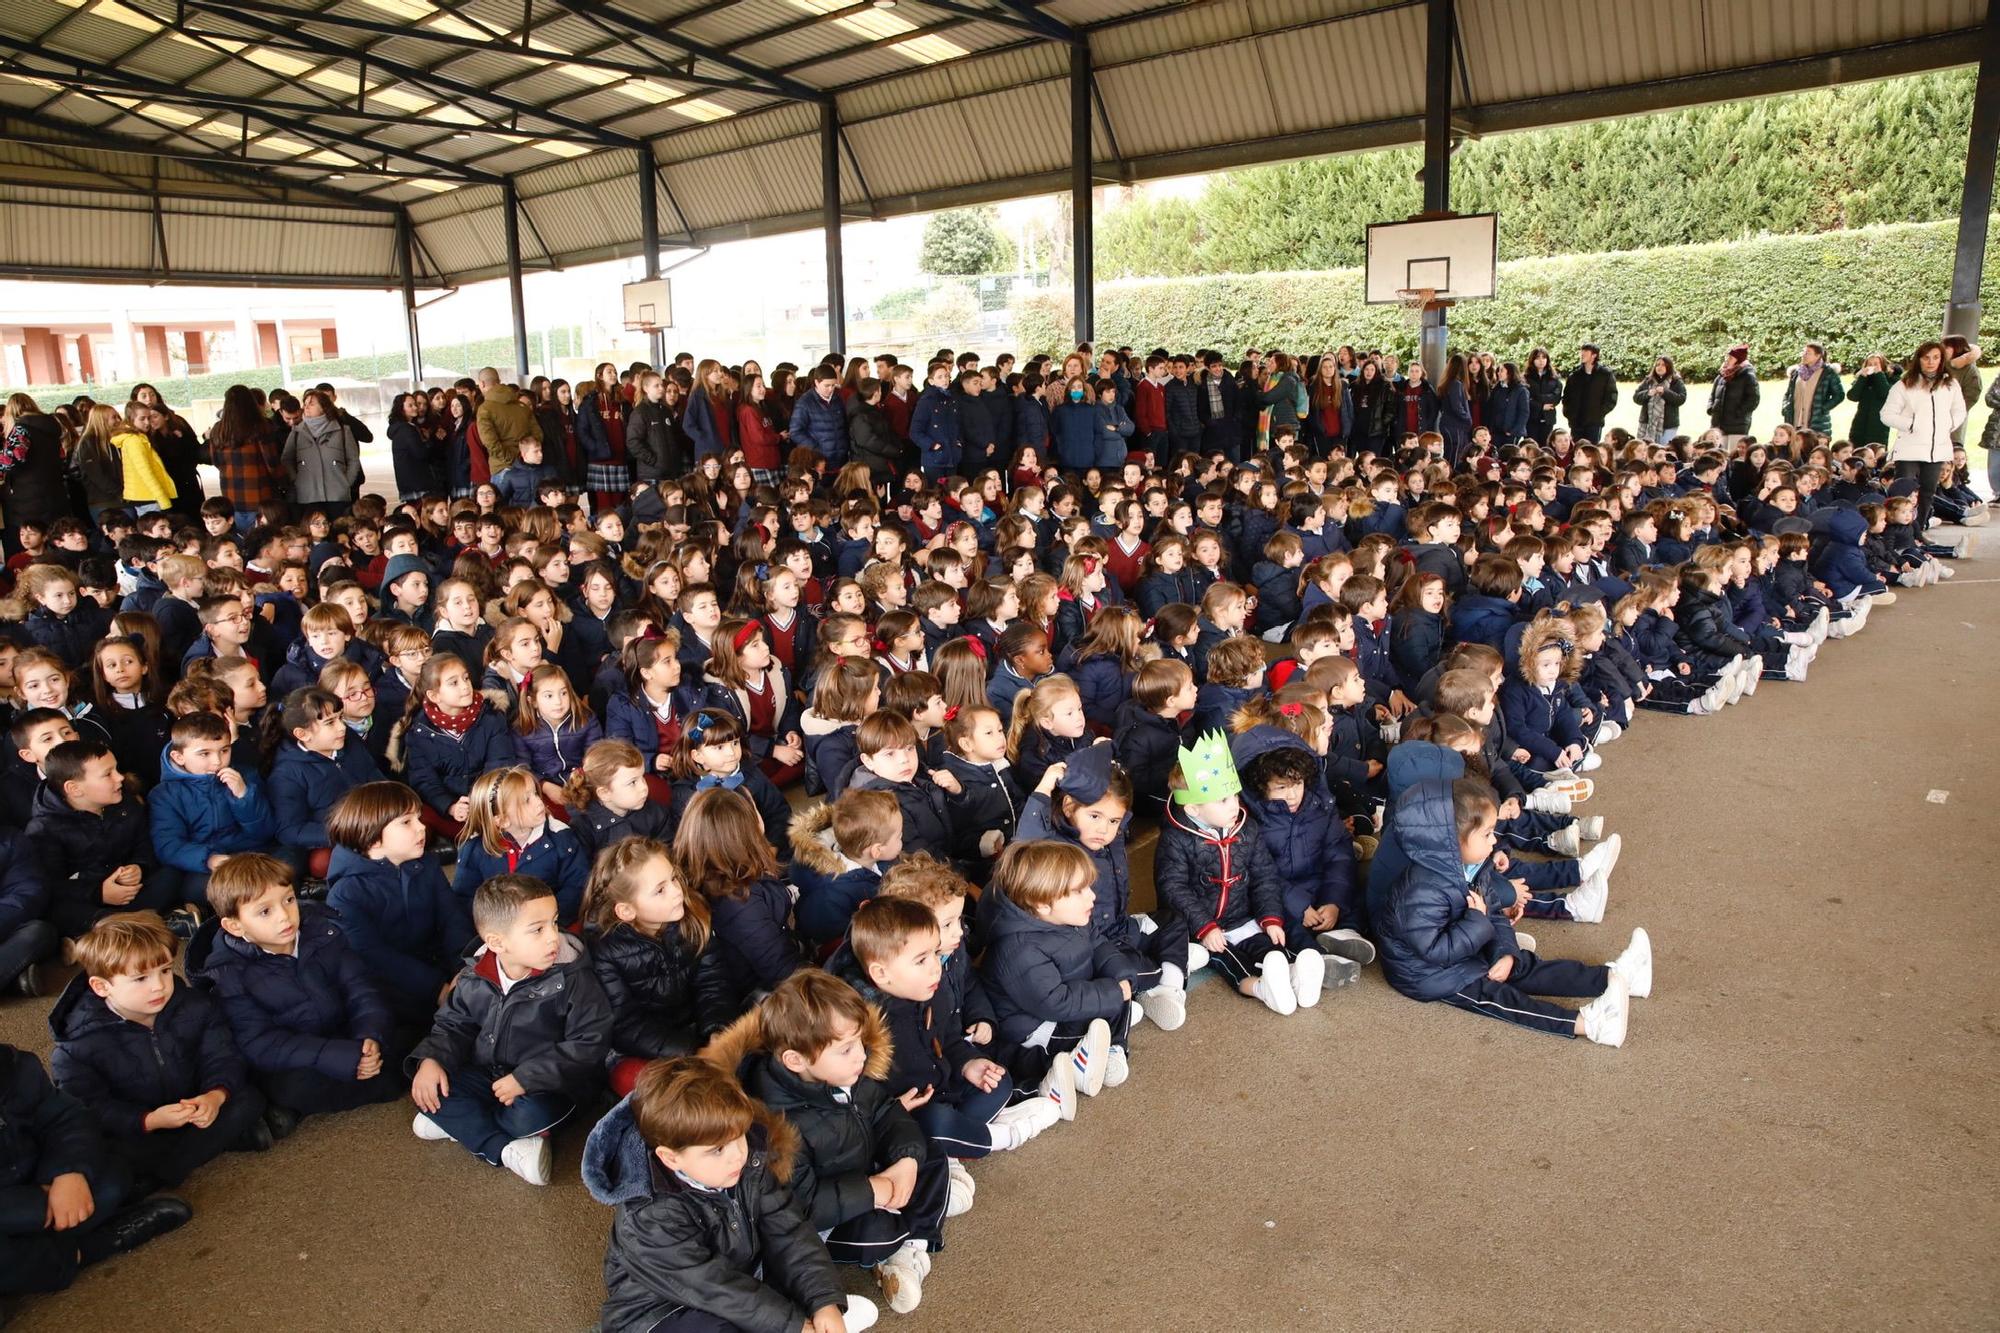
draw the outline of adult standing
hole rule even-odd
[[[67,498],[63,472],[63,433],[59,420],[41,410],[33,398],[24,393],[13,393],[6,400],[4,413],[0,413],[0,504],[4,504],[6,548],[9,553],[19,550],[18,534],[21,524],[31,521],[43,527],[67,511]]]
[[[1554,371],[1552,359],[1546,349],[1537,347],[1531,351],[1523,383],[1529,395],[1527,420],[1524,433],[1539,445],[1546,445],[1556,423],[1557,408],[1564,395],[1563,379]]]
[[[1277,352],[1272,355],[1265,387],[1259,401],[1270,413],[1265,435],[1266,440],[1272,439],[1279,428],[1289,426],[1296,439],[1299,434],[1301,419],[1306,409],[1304,388],[1295,372],[1293,359],[1287,353]]]
[[[1567,376],[1562,399],[1563,412],[1574,441],[1597,444],[1601,438],[1605,423],[1617,400],[1617,381],[1611,370],[1601,364],[1597,345],[1585,343],[1579,349],[1579,365]]]
[[[1334,353],[1320,357],[1317,374],[1310,385],[1309,396],[1310,411],[1306,420],[1306,438],[1315,457],[1328,457],[1335,448],[1344,446],[1353,429],[1354,417],[1349,380],[1345,378]]]
[[[1484,421],[1496,447],[1518,442],[1526,433],[1530,410],[1530,395],[1514,362],[1503,362],[1497,369],[1494,382],[1486,397]]]
[[[1676,435],[1679,422],[1679,411],[1687,396],[1685,386],[1670,357],[1663,356],[1656,358],[1650,372],[1635,388],[1634,401],[1640,408],[1638,438],[1647,443],[1669,443]]]
[[[603,362],[595,367],[592,386],[578,404],[577,432],[586,460],[586,485],[593,495],[595,509],[601,511],[621,505],[627,497],[631,479],[626,442],[626,425],[628,412],[615,363]]]
[[[1981,349],[1960,335],[1948,335],[1942,340],[1947,359],[1947,368],[1959,385],[1967,412],[1979,401],[1982,381],[1977,365]],[[1962,426],[1953,435],[1953,443],[1962,443]],[[1989,472],[1993,465],[1989,459]]]
[[[1890,431],[1881,418],[1880,412],[1900,371],[1879,354],[1869,354],[1864,359],[1855,379],[1848,388],[1847,400],[1856,405],[1855,415],[1850,424],[1848,439],[1856,445],[1887,445]]]
[[[1891,456],[1898,479],[1916,478],[1919,484],[1917,530],[1920,538],[1929,525],[1934,495],[1943,469],[1952,459],[1954,434],[1963,428],[1967,412],[1961,386],[1950,365],[1944,344],[1932,339],[1919,346],[1902,378],[1892,386],[1880,416],[1896,434]]]
[[[248,533],[260,520],[262,507],[283,502],[289,485],[280,456],[283,439],[271,417],[265,414],[251,388],[237,384],[226,390],[222,410],[208,437],[208,456],[218,472],[220,493],[230,501],[238,529]]]
[[[1707,409],[1712,426],[1723,433],[1725,446],[1733,450],[1750,432],[1752,419],[1762,396],[1755,367],[1749,360],[1748,344],[1737,344],[1726,353],[1712,386]]]
[[[315,389],[306,391],[301,400],[302,417],[287,437],[281,461],[292,479],[294,499],[298,505],[321,508],[331,519],[342,516],[351,505],[354,487],[360,476],[359,446],[353,434],[324,394]]]
[[[425,400],[421,393],[400,393],[392,400],[386,431],[391,447],[393,469],[399,501],[408,503],[433,493],[438,487],[433,457],[421,416]]]
[[[478,372],[480,400],[475,419],[478,441],[483,451],[488,476],[482,479],[474,468],[474,482],[486,480],[519,460],[521,441],[529,439],[541,440],[539,424],[531,406],[521,401],[521,392],[517,386],[502,383],[496,369],[487,366]]]
[[[132,398],[153,411],[155,418],[153,428],[147,432],[152,446],[174,487],[175,497],[167,508],[173,512],[191,517],[198,516],[204,497],[197,470],[200,454],[200,436],[185,419],[167,405],[155,386],[149,383],[134,385]]]
[[[734,407],[731,395],[724,385],[724,369],[718,360],[705,359],[697,366],[682,418],[682,428],[691,442],[695,460],[712,455],[723,455],[733,448],[735,436]]]
[[[762,374],[753,372],[746,366],[736,397],[735,411],[737,435],[746,464],[751,468],[753,479],[758,485],[775,485],[782,475],[784,446],[779,424],[773,417],[767,388]]]
[[[1390,451],[1390,438],[1400,400],[1393,387],[1383,375],[1380,362],[1372,357],[1362,361],[1351,392],[1355,456],[1366,453],[1382,456]]]
[[[1446,456],[1455,468],[1470,444],[1473,430],[1472,397],[1468,382],[1469,375],[1467,358],[1462,354],[1453,353],[1448,360],[1444,374],[1437,387],[1437,429],[1444,439]]]
[[[1809,429],[1823,436],[1832,435],[1832,409],[1845,400],[1845,390],[1836,368],[1827,364],[1823,344],[1808,341],[1803,347],[1800,362],[1788,370],[1783,419],[1796,428]]]
[[[1197,413],[1201,424],[1201,447],[1204,453],[1221,452],[1233,462],[1240,458],[1239,386],[1237,380],[1229,373],[1221,354],[1211,351],[1204,356],[1202,374],[1196,398]]]
[[[848,461],[849,445],[844,404],[836,400],[840,377],[830,368],[823,365],[812,370],[809,389],[797,397],[790,422],[790,443],[795,448],[811,448],[821,455],[830,469],[836,470]]]

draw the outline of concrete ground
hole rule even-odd
[[[1991,852],[1996,838],[1993,663],[2000,658],[2000,560],[1963,560],[1956,582],[1907,595],[1856,639],[1828,644],[1806,685],[1775,684],[1710,720],[1649,715],[1609,752],[1590,806],[1627,839],[1604,925],[1537,925],[1544,953],[1601,960],[1643,924],[1655,940],[1658,980],[1619,1051],[1540,1036],[1397,996],[1375,975],[1288,1020],[1204,982],[1183,1031],[1135,1036],[1132,1080],[1022,1152],[977,1165],[978,1206],[953,1224],[918,1314],[887,1322],[905,1330],[1218,1327],[1250,1329],[1675,1328],[1993,1328],[2000,1303],[1996,1042]],[[18,1328],[277,1329],[582,1329],[594,1321],[607,1216],[576,1182],[581,1126],[560,1137],[557,1186],[540,1191],[408,1132],[408,1104],[312,1121],[271,1154],[222,1160],[188,1185],[193,1224],[20,1311]],[[46,1002],[0,1001],[0,1038],[47,1053]]]

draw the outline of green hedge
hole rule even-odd
[[[1607,364],[1628,377],[1662,353],[1695,375],[1709,371],[1736,342],[1749,342],[1754,361],[1768,368],[1787,364],[1808,337],[1826,342],[1831,360],[1853,365],[1871,351],[1901,356],[1939,331],[1952,268],[1956,223],[1926,223],[1800,236],[1502,263],[1496,299],[1460,304],[1450,312],[1454,346],[1489,348],[1523,360],[1532,345],[1548,346],[1565,365],[1580,342],[1596,342]],[[1361,269],[1125,280],[1097,285],[1096,330],[1098,343],[1236,350],[1249,345],[1323,348],[1342,343],[1411,351],[1416,331],[1397,308],[1363,304]],[[1013,302],[1014,343],[1020,354],[1073,347],[1071,303],[1067,294],[1037,293]],[[1990,251],[1982,289],[1985,312],[1981,344],[1989,353],[2000,353],[2000,246]]]

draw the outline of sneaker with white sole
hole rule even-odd
[[[1623,976],[1614,970],[1609,973],[1609,983],[1604,993],[1578,1010],[1586,1039],[1598,1044],[1614,1047],[1621,1046],[1626,1036],[1629,1007],[1629,998]]]
[[[1626,948],[1609,966],[1623,980],[1629,996],[1646,999],[1651,994],[1653,982],[1653,958],[1649,934],[1642,928],[1635,928]]]
[[[1186,977],[1193,977],[1210,964],[1210,952],[1203,946],[1192,942],[1188,945]]]
[[[1614,834],[1600,842],[1579,860],[1579,874],[1586,879],[1595,876],[1607,878],[1619,859],[1622,851],[1622,835]]]
[[[1350,928],[1338,927],[1332,930],[1320,933],[1317,937],[1317,942],[1326,953],[1333,957],[1353,961],[1358,967],[1372,964],[1378,955],[1375,945],[1357,931]]]
[[[1602,875],[1586,876],[1581,883],[1564,897],[1564,903],[1574,921],[1587,924],[1596,924],[1603,920],[1608,901],[1608,883]]]
[[[1809,646],[1814,642],[1814,637],[1810,631],[1785,631],[1781,636],[1784,642],[1794,647]]]
[[[1104,1088],[1114,1088],[1122,1085],[1129,1079],[1130,1073],[1129,1059],[1124,1046],[1114,1045],[1108,1049],[1104,1082]]]
[[[1811,659],[1810,649],[1793,648],[1789,651],[1785,668],[1785,679],[1800,683],[1806,680]]]
[[[415,1115],[412,1124],[412,1133],[420,1140],[429,1142],[448,1141],[453,1137],[426,1114],[420,1112]]]
[[[1593,750],[1586,753],[1576,767],[1578,772],[1585,773],[1594,771],[1602,767],[1603,759],[1597,751]]]
[[[863,1296],[848,1294],[846,1298],[846,1310],[842,1319],[846,1333],[861,1333],[874,1327],[879,1320],[879,1311],[874,1302]]]
[[[1087,1096],[1095,1097],[1103,1089],[1111,1041],[1110,1026],[1104,1019],[1095,1019],[1089,1025],[1085,1035],[1070,1055],[1075,1068],[1077,1090]]]
[[[1601,816],[1579,817],[1577,824],[1577,832],[1580,839],[1592,842],[1602,841],[1605,836],[1605,818]]]
[[[1752,655],[1747,659],[1743,673],[1746,695],[1755,694],[1765,668],[1764,658],[1760,655]]]
[[[1293,988],[1290,962],[1280,949],[1274,949],[1264,957],[1260,967],[1260,976],[1255,986],[1256,997],[1275,1013],[1286,1016],[1293,1014],[1299,1005]]]
[[[1548,813],[1568,813],[1571,806],[1570,798],[1554,786],[1544,786],[1529,794],[1524,806],[1525,809]]]
[[[1515,935],[1516,945],[1519,950],[1532,953],[1536,951],[1537,942],[1534,936],[1528,933],[1516,930]]]
[[[1579,821],[1573,821],[1548,834],[1544,844],[1553,852],[1562,856],[1573,857],[1580,856]]]
[[[917,1256],[906,1244],[874,1269],[885,1301],[894,1313],[908,1313],[918,1308],[921,1301],[924,1272]]]
[[[1186,992],[1182,987],[1163,984],[1140,994],[1137,1001],[1145,1016],[1163,1031],[1176,1031],[1186,1022],[1187,1005]]]
[[[976,1193],[976,1186],[970,1173],[960,1160],[947,1158],[947,1181],[948,1197],[946,1217],[956,1217],[970,1211],[974,1204]]]
[[[1593,745],[1602,746],[1617,740],[1623,733],[1623,728],[1615,721],[1606,720],[1599,727],[1593,738]]]
[[[1886,591],[1872,595],[1870,599],[1871,607],[1883,607],[1895,605],[1898,595],[1892,591]]]
[[[1039,1086],[1040,1097],[1055,1107],[1059,1118],[1065,1121],[1073,1121],[1080,1102],[1076,1081],[1074,1061],[1069,1058],[1057,1057]]]
[[[1051,1098],[1043,1096],[1016,1103],[1001,1110],[988,1123],[991,1151],[1010,1151],[1018,1148],[1061,1120],[1061,1111]]]
[[[501,1164],[528,1183],[544,1187],[549,1183],[552,1173],[552,1151],[548,1138],[542,1134],[513,1140],[503,1148]]]
[[[1314,1007],[1319,1001],[1326,977],[1326,957],[1316,949],[1308,948],[1301,950],[1291,963],[1291,983],[1297,1005],[1301,1008]]]
[[[1937,580],[1948,580],[1955,577],[1955,568],[1940,561],[1934,561],[1933,566]]]

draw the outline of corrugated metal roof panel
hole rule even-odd
[[[657,143],[656,152],[663,162],[686,161],[763,142],[818,132],[820,117],[817,107],[798,103],[780,103],[744,116],[733,117],[666,137]]]
[[[770,212],[762,181],[744,171],[739,159],[733,154],[676,163],[666,169],[666,179],[693,229],[721,226]]]
[[[385,216],[378,221],[336,223],[275,220],[232,208],[226,211],[206,208],[194,210],[164,210],[161,218],[169,267],[207,272],[246,271],[258,273],[344,276],[376,282],[395,271],[394,224]]]
[[[803,21],[813,16],[813,10],[792,0],[738,0],[691,23],[673,25],[673,30],[696,42],[716,48],[737,44],[747,47],[757,39],[755,35]],[[761,64],[771,63],[769,45],[759,42],[757,52],[744,51],[745,58]],[[808,32],[839,32],[836,22],[828,20],[804,30]]]
[[[1252,35],[1252,16],[1246,0],[1217,0],[1211,3],[1184,8],[1141,21],[1120,25],[1091,35],[1093,53],[1100,65],[1109,66],[1234,40]]]
[[[1044,43],[1009,49],[892,78],[868,82],[838,94],[843,117],[850,122],[936,102],[1068,76],[1069,59],[1066,50],[1057,44]]]
[[[848,127],[846,135],[872,191],[881,195],[910,194],[930,186],[945,165],[938,149],[924,146],[941,139],[960,140],[965,132],[963,122],[948,105],[914,110]],[[964,152],[952,154],[964,160]],[[964,169],[973,169],[969,160]]]
[[[1060,21],[1073,26],[1086,25],[1125,15],[1159,7],[1162,0],[1058,0],[1058,2],[1038,5],[1040,9]],[[1202,0],[1190,0],[1192,4]]]
[[[47,206],[0,207],[0,264],[44,266],[92,266],[140,270],[154,268],[152,223],[149,208],[140,200],[137,209]],[[9,201],[24,193],[32,197],[44,193],[0,186],[0,200]]]
[[[1264,136],[1277,116],[1269,85],[1250,44],[1238,42],[1211,47],[1197,52],[1103,70],[1096,79],[1121,150],[1129,156],[1177,151],[1216,142],[1250,141]],[[1181,117],[1161,114],[1160,90],[1172,89],[1175,104],[1202,109],[1200,115]]]
[[[752,174],[760,183],[770,212],[781,215],[812,210],[822,205],[821,162],[817,137],[788,139],[746,150],[737,156],[736,169]]]
[[[640,227],[637,182],[626,182],[630,188],[616,188],[603,184],[582,185],[530,199],[523,198],[522,209],[533,219],[535,230],[556,255],[586,252],[609,246],[630,244],[636,253]],[[532,250],[532,235],[524,231],[524,245]]]

